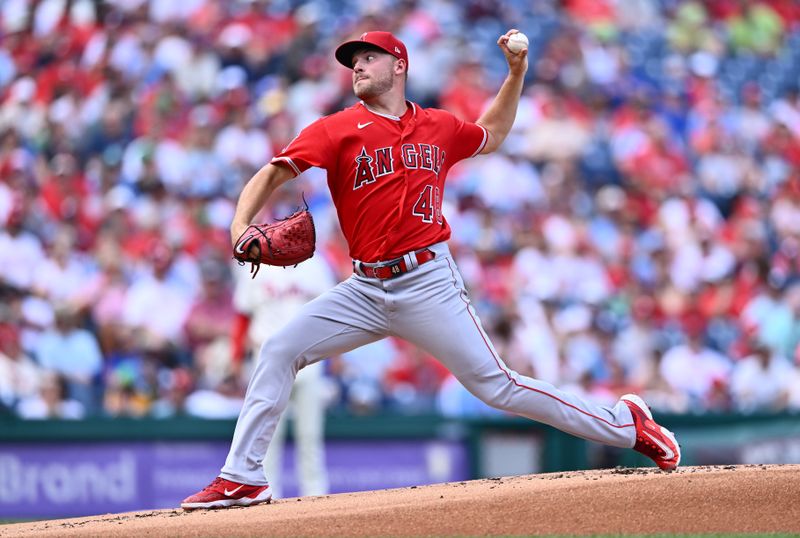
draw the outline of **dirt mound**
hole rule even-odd
[[[466,536],[694,533],[800,533],[800,465],[754,466],[688,467],[668,474],[654,469],[621,469],[547,474],[489,479],[388,490],[280,500],[268,505],[224,510],[185,512],[180,509],[110,515],[0,526],[0,538],[36,536],[256,536],[309,537],[426,536]]]

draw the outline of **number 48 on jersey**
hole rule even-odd
[[[412,213],[416,216],[421,217],[422,221],[426,223],[434,223],[434,217],[439,225],[443,222],[441,205],[440,190],[438,186],[426,185],[413,207]]]

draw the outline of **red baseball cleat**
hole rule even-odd
[[[242,484],[217,477],[214,481],[199,492],[183,500],[180,506],[186,510],[217,508],[235,506],[248,506],[271,501],[272,494],[268,485],[258,486]]]
[[[634,394],[627,394],[621,397],[631,411],[636,430],[636,442],[633,449],[649,457],[663,470],[673,471],[679,464],[681,456],[680,447],[673,433],[667,429],[654,422],[650,409],[640,397]]]

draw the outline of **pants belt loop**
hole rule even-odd
[[[353,264],[354,270],[358,275],[366,277],[366,272],[365,272],[361,261],[355,260],[353,260]]]
[[[418,263],[416,253],[412,251],[404,255],[403,258],[405,262],[406,267],[406,271],[410,271],[418,267]]]

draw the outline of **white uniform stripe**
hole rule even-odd
[[[294,171],[296,176],[300,176],[301,172],[297,166],[293,162],[291,158],[284,156],[280,157],[277,157],[272,159],[271,163],[273,163],[273,164],[277,161],[283,161],[290,165],[290,166],[293,170]]]
[[[390,119],[396,121],[400,121],[400,117],[392,115],[379,112],[371,109],[364,101],[360,101],[360,104],[368,111],[373,114]],[[412,114],[416,117],[416,105],[412,102],[407,100],[406,102],[412,109]]]
[[[469,157],[471,158],[477,156],[483,150],[486,145],[488,141],[488,132],[484,126],[477,124],[482,130],[483,132],[483,139],[477,150]]]

